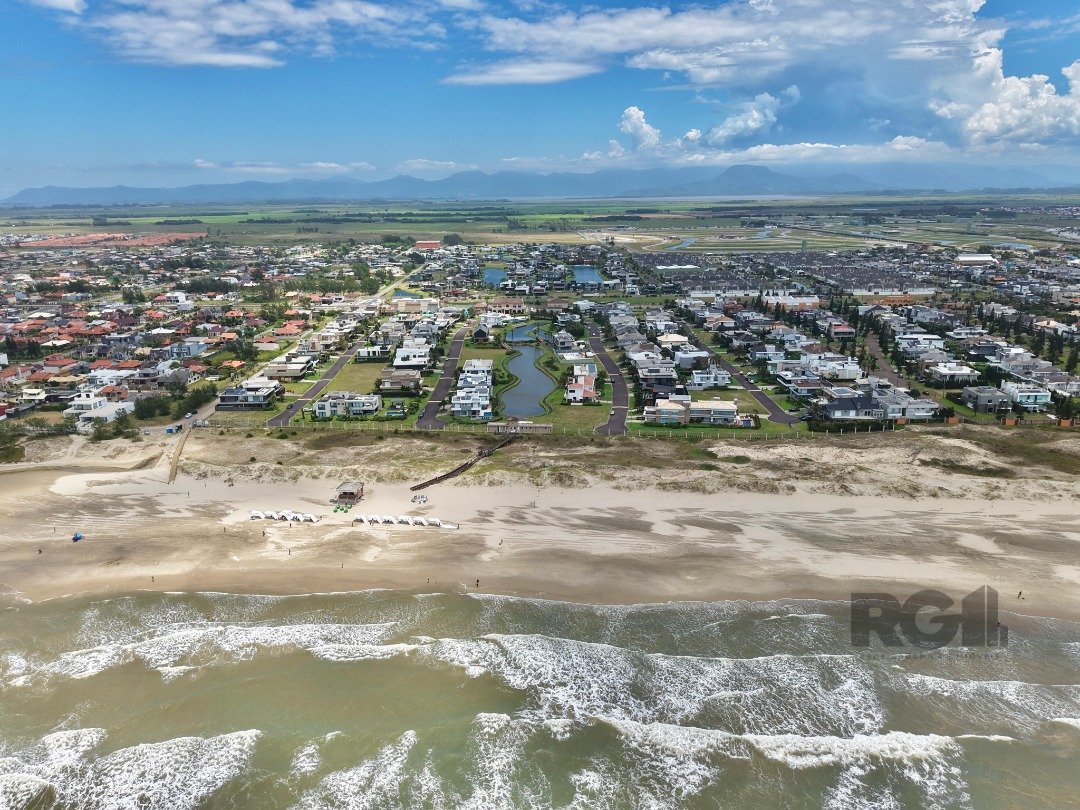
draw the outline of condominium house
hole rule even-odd
[[[81,432],[90,432],[96,423],[110,423],[122,416],[132,413],[134,409],[134,403],[128,402],[107,402],[96,409],[79,411],[76,429]]]
[[[98,393],[97,389],[85,388],[76,393],[75,397],[69,400],[69,407],[63,411],[64,418],[78,418],[81,414],[93,411],[101,408],[108,404],[108,398]]]
[[[654,405],[644,407],[644,421],[649,424],[666,425],[677,425],[698,424],[731,426],[736,425],[742,426],[751,423],[748,417],[739,417],[737,403],[733,401],[715,400],[679,401],[668,399],[658,399]]]
[[[458,377],[455,391],[451,399],[450,406],[451,413],[456,417],[484,420],[493,418],[492,398],[494,385],[493,380],[493,363],[492,359],[475,358],[466,361],[463,365]]]
[[[321,419],[340,417],[358,417],[375,415],[382,407],[382,397],[377,394],[366,394],[344,391],[335,391],[322,395],[312,408],[314,416]]]
[[[905,419],[913,421],[924,421],[933,418],[938,411],[940,406],[934,400],[927,398],[916,398],[904,391],[896,389],[875,391],[871,395],[873,401],[881,410],[885,419]]]
[[[1011,400],[1006,392],[991,386],[970,386],[963,389],[961,393],[961,398],[964,405],[979,413],[997,413],[1004,410],[1008,410],[1011,406]]]
[[[379,389],[382,393],[405,394],[414,395],[420,392],[422,384],[422,376],[420,371],[413,369],[397,369],[390,367],[382,369],[379,384]]]
[[[712,365],[705,369],[692,371],[690,379],[685,386],[690,390],[702,390],[727,387],[731,382],[731,375],[717,366]]]
[[[301,379],[311,372],[316,364],[316,358],[309,354],[302,354],[298,352],[287,352],[269,363],[264,371],[264,376],[271,380],[286,381],[296,381]]]
[[[678,349],[673,352],[674,362],[679,368],[686,369],[691,369],[698,363],[708,361],[711,356],[709,352],[687,346],[686,348]]]
[[[808,399],[819,396],[824,390],[828,388],[829,384],[816,375],[807,373],[801,373],[797,370],[786,370],[776,373],[777,384],[784,389],[789,396],[802,399]]]
[[[397,349],[392,363],[395,368],[402,369],[426,369],[431,361],[431,346],[425,338],[405,338],[401,347]]]
[[[858,394],[854,396],[846,396],[838,397],[825,404],[824,411],[826,418],[832,420],[871,420],[884,418],[886,411],[868,394]]]
[[[926,368],[925,373],[928,380],[935,384],[960,386],[969,385],[977,381],[980,375],[978,371],[964,364],[955,362],[941,362]]]
[[[1041,386],[1023,382],[1009,381],[1003,381],[1000,386],[1003,393],[1007,395],[1012,403],[1018,405],[1029,411],[1043,411],[1051,401],[1051,392]]]
[[[560,353],[569,352],[573,352],[577,350],[577,340],[568,332],[563,329],[552,335],[552,344],[555,351]]]
[[[597,384],[597,370],[595,364],[591,363],[574,364],[574,366],[566,386],[565,402],[572,403],[595,402],[598,397]]]
[[[216,409],[221,410],[256,410],[269,408],[283,391],[283,386],[277,381],[262,376],[248,379],[239,385],[226,388],[220,393]]]

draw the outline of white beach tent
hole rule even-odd
[[[250,519],[253,520],[264,519],[265,517],[264,512],[257,510],[252,510],[250,514]]]

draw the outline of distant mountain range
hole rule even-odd
[[[660,168],[632,170],[609,169],[588,173],[462,172],[434,181],[403,175],[373,182],[347,177],[314,180],[294,179],[281,182],[252,181],[223,184],[204,184],[170,188],[140,188],[124,186],[81,188],[50,186],[26,189],[4,200],[0,204],[26,207],[212,203],[245,203],[298,201],[431,200],[516,198],[589,198],[730,197],[771,195],[802,196],[893,191],[957,191],[999,189],[1045,189],[1077,184],[1080,176],[1074,168],[1070,177],[1054,170],[1057,181],[1025,168],[955,164],[860,164],[854,172],[849,166],[802,166],[792,174],[754,165],[735,165],[718,172],[715,167]]]

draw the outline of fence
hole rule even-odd
[[[703,439],[722,439],[751,442],[786,440],[812,441],[827,435],[854,435],[882,431],[878,428],[872,430],[857,426],[846,427],[830,434],[805,431],[711,430],[704,428],[680,429],[651,428],[613,435],[597,433],[594,429],[555,426],[551,433],[519,434],[527,437],[566,436],[594,439],[678,439],[696,441]],[[300,431],[315,433],[371,432],[385,435],[454,434],[469,434],[497,438],[506,434],[496,434],[488,430],[486,425],[469,425],[450,423],[441,428],[429,428],[392,422],[358,421],[304,421],[291,423],[286,427],[268,428],[264,420],[245,422],[234,420],[220,422],[210,419],[208,429],[236,432],[254,432],[272,433]]]

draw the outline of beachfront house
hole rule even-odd
[[[377,394],[365,394],[346,391],[335,391],[322,395],[312,408],[312,412],[315,417],[321,419],[328,419],[336,417],[345,417],[349,418],[373,416],[382,408],[382,397]]]
[[[746,416],[740,416],[736,401],[710,400],[689,401],[666,399],[657,399],[654,405],[645,407],[644,412],[644,421],[648,424],[675,426],[694,424],[725,426],[752,426],[752,421]]]

